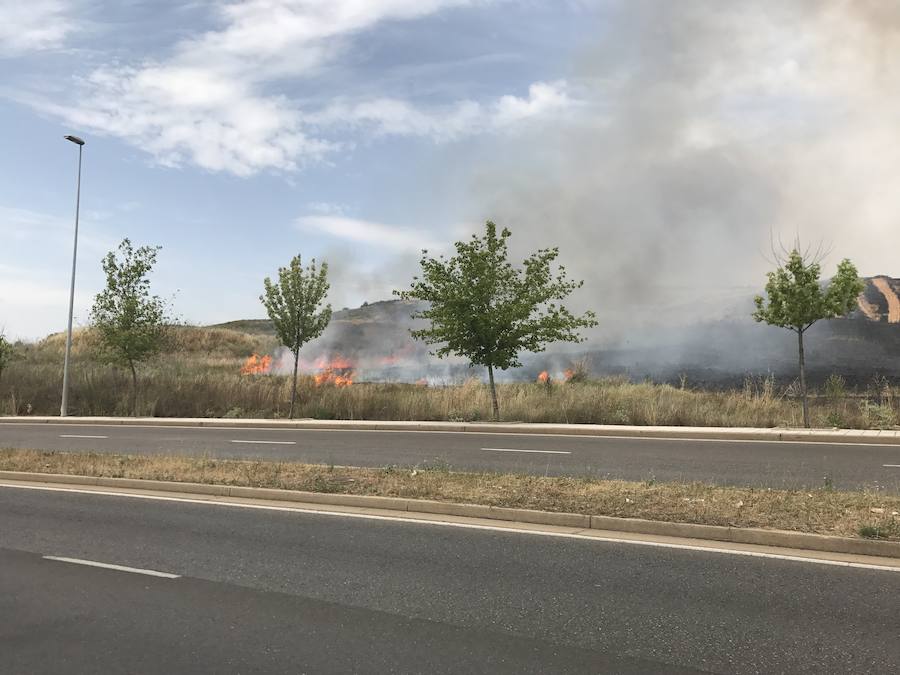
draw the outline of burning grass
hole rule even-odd
[[[772,380],[750,381],[742,390],[708,391],[650,383],[633,383],[621,378],[589,379],[586,366],[575,363],[568,374],[548,375],[538,381],[498,385],[503,420],[530,422],[755,427],[800,426],[802,417],[797,402]],[[272,339],[216,328],[217,339],[210,338],[205,329],[179,328],[175,333],[178,349],[141,368],[138,415],[166,417],[287,417],[290,397],[290,377],[270,374],[276,366],[268,355],[274,348]],[[445,386],[361,382],[352,362],[335,358],[305,364],[299,387],[298,417],[333,419],[490,421],[491,405],[488,389],[476,380]],[[0,387],[0,414],[57,414],[64,340],[54,336],[30,347],[4,371]],[[92,360],[89,333],[76,333],[70,388],[70,413],[76,415],[127,415],[130,386],[128,374]],[[862,397],[851,396],[837,380],[811,403],[814,427],[889,428],[897,423],[900,399],[885,381],[876,385]]]
[[[89,476],[146,479],[407,498],[620,517],[630,517],[672,522],[776,529],[852,537],[867,536],[900,541],[900,497],[873,492],[839,492],[828,489],[800,491],[714,486],[698,483],[663,483],[486,473],[451,472],[446,466],[390,467],[379,469],[323,466],[291,462],[225,460],[206,458],[115,455],[92,453],[68,453],[0,449],[0,469]]]

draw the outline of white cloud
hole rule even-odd
[[[501,97],[493,107],[490,119],[493,125],[499,127],[543,116],[549,113],[566,111],[572,107],[574,103],[567,93],[565,82],[539,82],[532,84],[529,88],[528,97],[524,98],[508,95]]]
[[[363,126],[379,135],[407,135],[428,137],[438,141],[451,141],[471,134],[513,130],[517,124],[551,115],[558,116],[574,108],[578,103],[568,96],[566,83],[561,81],[550,83],[537,82],[529,86],[528,97],[503,96],[494,102],[486,105],[471,100],[461,101],[448,108],[428,110],[419,109],[402,100],[384,98],[350,105],[339,101],[322,111],[305,117],[309,123],[323,127],[347,125]]]
[[[216,10],[223,27],[176,43],[169,58],[126,65],[106,65],[81,78],[77,100],[61,102],[24,94],[19,99],[82,130],[120,137],[152,155],[159,164],[174,166],[190,163],[212,171],[227,171],[243,177],[265,169],[291,171],[307,163],[318,162],[344,145],[328,137],[347,128],[374,127],[379,134],[404,134],[450,140],[469,134],[508,128],[513,123],[565,108],[571,103],[561,84],[533,84],[527,97],[504,96],[491,104],[463,101],[449,107],[422,110],[405,101],[382,99],[326,106],[324,111],[304,111],[299,103],[275,92],[284,78],[309,76],[336,58],[349,38],[384,21],[416,19],[452,6],[483,4],[499,0],[251,0],[230,3]]]
[[[75,127],[121,137],[151,154],[163,165],[176,166],[188,161],[207,169],[248,175],[265,168],[293,170],[300,161],[318,160],[333,146],[327,142],[309,138],[299,127],[296,113],[283,98],[257,96],[248,85],[207,70],[148,64],[142,68],[109,68],[95,71],[82,83],[87,93],[83,103],[75,106],[32,100],[33,104],[44,111],[59,116]]]
[[[310,215],[299,218],[296,223],[299,228],[308,232],[317,232],[347,241],[388,249],[397,252],[417,252],[424,248],[431,250],[441,248],[442,244],[431,239],[429,235],[414,229],[334,215]]]
[[[61,47],[69,33],[76,29],[77,25],[71,13],[70,3],[63,0],[0,0],[0,55],[5,54],[17,55],[25,52],[45,50]]]

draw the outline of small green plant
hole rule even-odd
[[[866,427],[876,429],[888,429],[893,427],[896,423],[896,416],[892,406],[886,403],[875,403],[866,399],[862,404],[862,412]]]
[[[825,475],[823,478],[823,490],[830,492],[834,490],[834,484],[833,479],[831,475]]]
[[[824,421],[826,427],[843,428],[845,424],[843,418],[840,413],[835,411],[831,411],[825,416]]]
[[[832,373],[827,377],[824,387],[824,392],[827,397],[833,400],[839,400],[846,396],[846,382],[844,377],[836,373]]]
[[[867,525],[864,525],[859,528],[859,535],[864,538],[873,539],[896,539],[900,534],[900,522],[897,518],[893,517],[883,519],[879,522]]]
[[[866,525],[859,528],[859,534],[862,538],[873,539],[878,539],[883,538],[881,531],[877,526]]]

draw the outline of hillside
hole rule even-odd
[[[860,315],[871,321],[891,323],[900,323],[900,279],[883,276],[877,276],[865,279],[866,287],[858,301]]]
[[[683,375],[695,383],[718,387],[740,383],[747,374],[774,374],[781,378],[792,378],[796,368],[796,347],[793,333],[754,323],[749,317],[750,297],[745,318],[716,319],[701,317],[682,326],[660,330],[634,329],[629,336],[616,342],[591,341],[574,350],[568,346],[558,346],[545,353],[525,357],[523,369],[503,375],[512,379],[531,379],[544,370],[560,373],[575,359],[586,358],[595,374],[622,374],[636,380],[679,381]],[[331,364],[354,369],[361,380],[444,381],[465,377],[470,372],[464,360],[438,360],[429,355],[427,346],[412,340],[409,332],[414,304],[395,299],[335,312],[324,335],[304,349],[302,364],[311,371],[326,368]],[[820,322],[810,330],[807,346],[811,379],[819,381],[836,371],[852,381],[867,381],[876,373],[900,378],[900,280],[885,276],[868,277],[856,311],[846,319]],[[269,320],[240,320],[212,326],[271,338],[275,333]],[[275,369],[287,369],[289,359],[275,357]]]

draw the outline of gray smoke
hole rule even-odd
[[[605,337],[631,335],[645,324],[748,315],[750,296],[763,285],[772,239],[825,241],[833,252],[824,269],[827,275],[841,256],[853,259],[864,274],[889,273],[897,269],[900,149],[900,3],[850,0],[710,2],[706,1],[630,0],[621,2],[598,29],[596,41],[572,68],[573,93],[585,103],[571,121],[504,146],[503,159],[478,172],[473,178],[473,217],[487,215],[511,227],[515,240],[525,246],[558,245],[572,274],[587,281],[579,302],[596,309],[606,321]]]
[[[900,227],[900,2],[881,0],[624,0],[611,4],[591,43],[581,52],[566,78],[579,105],[566,120],[483,145],[478,157],[470,158],[468,222],[494,220],[513,229],[512,252],[520,257],[540,246],[558,246],[570,274],[587,282],[571,303],[577,309],[593,308],[602,320],[586,349],[605,350],[606,365],[639,374],[667,362],[674,374],[682,363],[695,362],[725,369],[764,371],[773,364],[762,356],[777,351],[775,362],[789,365],[793,346],[788,333],[751,323],[752,295],[762,289],[771,261],[772,240],[822,242],[832,251],[823,268],[826,277],[840,258],[850,257],[864,275],[896,274]],[[529,360],[524,377],[539,368],[562,369],[579,348],[563,349],[559,356]],[[416,265],[404,260],[383,274],[403,286]]]

